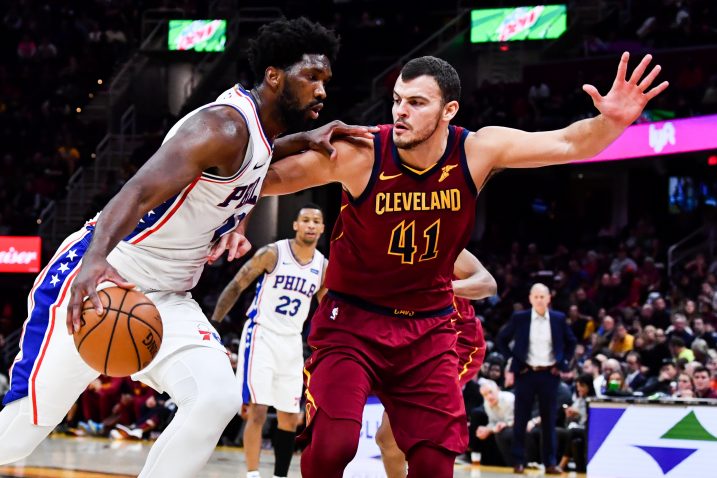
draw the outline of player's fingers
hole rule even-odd
[[[240,241],[243,236],[236,234],[230,234],[231,237],[228,239],[227,246],[227,250],[228,254],[227,259],[229,261],[233,261],[237,256],[237,252],[239,245]]]
[[[652,60],[652,56],[650,54],[646,54],[633,72],[628,82],[634,85],[637,84],[640,79],[646,70],[647,67]]]
[[[373,134],[380,129],[376,126],[371,126],[345,125],[334,128],[334,135],[340,135],[360,137],[371,139],[373,138]]]
[[[98,294],[95,289],[89,291],[88,295],[90,300],[94,307],[96,314],[100,317],[104,312],[104,308]],[[79,322],[79,316],[73,318],[73,322],[75,326],[75,331],[79,330],[80,323]]]
[[[663,81],[662,83],[657,86],[646,93],[646,96],[648,100],[650,100],[662,92],[669,86],[669,82],[667,81]]]
[[[217,260],[222,254],[226,248],[227,241],[228,239],[226,235],[221,237],[219,241],[211,248],[209,254],[208,259],[211,263]]]
[[[597,104],[602,98],[596,87],[592,85],[588,84],[584,84],[582,88],[593,100]]]
[[[620,63],[619,63],[615,80],[615,82],[624,82],[626,78],[627,69],[629,58],[629,52],[624,52],[621,57]]]
[[[80,304],[77,299],[77,296],[73,294],[70,300],[67,311],[66,325],[68,334],[72,335],[75,329],[74,323],[75,317],[79,315]],[[77,321],[79,324],[79,317]]]
[[[639,83],[638,88],[644,92],[646,90],[650,87],[652,83],[661,71],[661,65],[655,65],[648,75]]]
[[[104,279],[114,283],[118,286],[122,288],[129,289],[133,289],[135,286],[135,284],[131,282],[126,280],[114,267],[110,267],[107,271],[106,276]]]

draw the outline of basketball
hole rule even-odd
[[[83,303],[80,329],[74,333],[74,343],[80,355],[87,364],[100,373],[115,377],[124,377],[140,371],[148,365],[158,353],[162,340],[163,328],[159,312],[153,303],[141,292],[121,288],[116,286],[97,291],[104,308],[103,315],[97,315],[92,302],[88,299]]]

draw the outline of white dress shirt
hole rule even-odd
[[[526,362],[529,366],[537,367],[542,366],[550,366],[556,363],[554,355],[549,314],[547,308],[544,316],[540,316],[533,307],[531,310],[531,319],[529,343],[528,352]]]
[[[513,393],[505,391],[499,392],[498,401],[495,406],[490,406],[490,404],[484,401],[484,409],[488,418],[488,427],[495,427],[496,424],[500,422],[504,422],[509,426],[513,426],[514,420],[514,406],[515,398]]]

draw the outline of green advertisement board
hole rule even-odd
[[[538,5],[534,6],[511,8],[479,9],[471,11],[471,43],[505,42],[509,41],[554,39],[559,37],[567,30],[567,12],[566,5]]]
[[[169,20],[168,50],[192,50],[202,52],[221,52],[225,50],[226,36],[226,20]]]

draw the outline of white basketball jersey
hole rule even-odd
[[[294,255],[291,249],[289,240],[282,240],[275,243],[277,247],[277,262],[275,268],[270,273],[266,273],[260,278],[256,288],[255,297],[247,314],[249,318],[258,324],[278,334],[286,335],[301,334],[303,324],[308,315],[313,295],[320,289],[323,278],[324,255],[320,252],[315,250],[312,261],[305,265],[301,265]]]
[[[260,192],[274,148],[265,134],[259,121],[257,106],[249,93],[237,85],[222,94],[218,99],[191,112],[176,123],[166,135],[164,142],[172,138],[187,119],[206,108],[222,105],[233,108],[241,114],[248,127],[249,141],[245,157],[240,169],[229,178],[203,173],[178,193],[150,211],[140,220],[133,232],[126,237],[109,256],[110,262],[142,289],[180,291],[192,289],[199,279],[212,244],[225,234],[236,228],[258,201]]]

